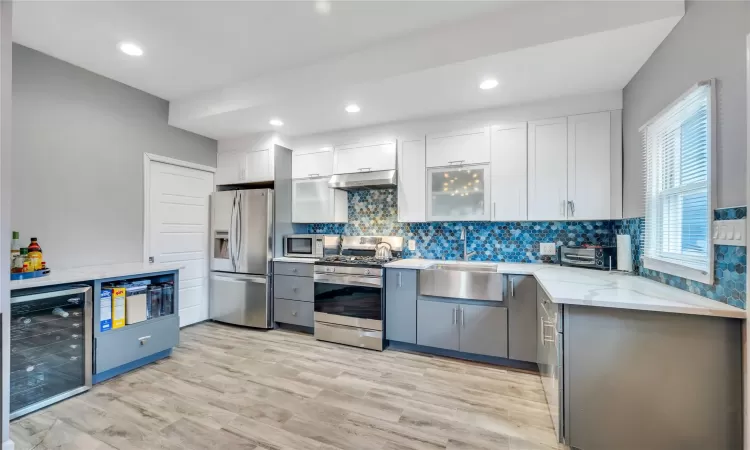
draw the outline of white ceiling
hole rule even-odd
[[[14,41],[89,70],[169,100],[280,70],[308,64],[449,21],[456,21],[508,5],[504,2],[482,1],[415,1],[405,2],[371,1],[321,2],[331,7],[328,15],[317,13],[315,1],[210,1],[23,1],[14,3],[13,32]],[[118,42],[127,40],[139,43],[146,52],[143,58],[134,59],[117,52]]]
[[[366,1],[332,2],[329,15],[316,13],[316,2],[67,2],[23,2],[14,4],[14,41],[172,101],[169,124],[214,138],[230,138],[272,129],[267,120],[274,116],[284,120],[283,134],[294,136],[570,95],[623,88],[684,14],[683,0],[644,2],[615,1],[601,2],[558,1],[546,2],[431,1],[370,2]],[[142,44],[146,54],[140,58],[127,57],[116,50],[117,42],[128,39]],[[497,77],[501,86],[491,91],[481,91],[476,87],[485,76]],[[363,110],[354,116],[343,111],[347,102],[358,102]]]

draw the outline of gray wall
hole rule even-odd
[[[750,7],[747,2],[731,1],[687,1],[684,17],[624,89],[623,128],[624,162],[624,217],[643,216],[643,204],[642,151],[638,129],[646,122],[699,80],[717,78],[718,106],[717,171],[717,208],[746,205],[746,118],[745,41],[749,31],[748,18]]]
[[[13,47],[12,181],[11,208],[13,229],[21,231],[22,245],[27,244],[30,236],[38,236],[48,265],[57,268],[141,261],[143,248],[143,153],[152,153],[216,167],[217,142],[167,125],[168,102],[148,94],[15,43]]]

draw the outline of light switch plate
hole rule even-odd
[[[718,220],[713,222],[712,237],[712,241],[714,245],[746,246],[746,219],[737,219],[733,220]]]
[[[416,249],[416,241],[412,239],[413,240],[408,240],[408,249],[411,251],[415,251]]]
[[[544,255],[548,255],[551,256],[556,254],[556,248],[555,243],[540,243],[540,254],[544,256]]]

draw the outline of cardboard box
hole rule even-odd
[[[112,329],[112,301],[111,290],[103,289],[100,293],[100,331],[103,332]]]
[[[125,288],[119,287],[114,287],[112,288],[104,288],[111,292],[112,310],[112,329],[116,329],[125,326],[126,310],[126,292]]]

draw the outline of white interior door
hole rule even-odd
[[[206,171],[149,160],[147,199],[149,199],[145,216],[148,235],[146,245],[147,254],[152,257],[156,263],[179,263],[184,266],[179,275],[179,303],[180,327],[209,319],[208,299],[209,285],[209,197],[214,189],[213,173]]]

